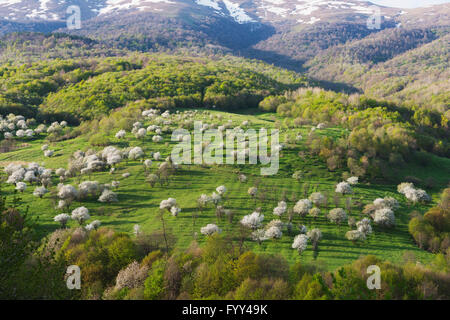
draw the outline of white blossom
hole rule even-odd
[[[44,186],[40,186],[42,187],[36,187],[34,190],[33,195],[37,197],[42,198],[45,194],[49,192]]]
[[[174,206],[172,206],[170,210],[171,214],[176,217],[181,212],[181,208]]]
[[[144,166],[147,168],[150,168],[152,164],[152,160],[148,159],[147,158],[144,162]]]
[[[295,205],[293,209],[294,213],[296,213],[303,216],[307,214],[312,207],[312,203],[310,200],[306,199],[300,199]]]
[[[363,241],[366,239],[366,235],[362,232],[358,230],[351,230],[346,233],[345,236],[348,240],[355,242],[356,241]]]
[[[162,200],[160,204],[160,209],[166,209],[170,211],[171,208],[177,205],[176,199],[172,198],[168,198],[167,200]]]
[[[207,224],[206,226],[201,228],[201,230],[200,230],[203,235],[209,236],[215,233],[220,233],[220,231],[221,231],[217,225],[213,224]]]
[[[270,226],[265,232],[265,237],[269,239],[278,239],[282,237],[282,233],[281,229],[276,226]]]
[[[258,229],[254,231],[253,231],[251,235],[252,240],[259,242],[261,242],[267,240],[266,234],[266,230],[262,229]]]
[[[16,182],[16,187],[15,189],[21,192],[24,192],[25,191],[27,187],[26,183],[22,182],[18,182],[17,184]]]
[[[64,228],[67,222],[69,221],[70,217],[68,214],[63,213],[54,217],[54,221],[60,223],[62,228]]]
[[[73,199],[77,197],[78,193],[78,191],[71,185],[63,185],[58,187],[58,197],[61,199]]]
[[[336,185],[336,187],[335,192],[338,193],[345,194],[349,194],[353,193],[353,191],[349,183],[347,182],[340,182],[340,183]]]
[[[115,135],[115,137],[118,139],[123,139],[125,137],[126,133],[126,131],[125,130],[122,130],[118,131]]]
[[[394,213],[391,209],[387,208],[383,208],[375,211],[374,216],[374,223],[385,227],[393,227],[395,224],[395,217]]]
[[[241,224],[244,225],[244,226],[255,230],[256,229],[260,227],[264,218],[264,215],[259,213],[259,212],[254,211],[252,214],[244,216],[241,221]]]
[[[142,148],[138,147],[134,147],[129,151],[128,158],[132,160],[136,160],[144,156],[144,152],[143,152]]]
[[[45,150],[44,152],[44,156],[47,157],[52,157],[54,153],[54,151],[52,150]]]
[[[223,196],[226,192],[227,190],[225,186],[222,185],[218,187],[217,186],[216,191],[217,191],[219,195]]]
[[[308,240],[309,238],[314,245],[314,243],[316,244],[320,241],[322,237],[322,233],[321,233],[320,229],[316,228],[307,232],[306,234],[308,238]]]
[[[318,192],[317,192],[310,194],[309,200],[315,205],[319,205],[323,203],[325,199],[325,197],[322,193]]]
[[[338,224],[340,224],[346,221],[347,219],[347,215],[345,211],[341,208],[336,208],[329,211],[328,218],[331,222]]]
[[[82,206],[77,208],[72,211],[71,218],[76,221],[81,225],[85,221],[90,219],[89,211],[86,207]]]
[[[372,233],[372,227],[370,223],[370,219],[366,218],[365,218],[356,223],[357,230],[363,233],[367,236],[368,235]]]
[[[306,235],[302,234],[295,236],[292,246],[292,248],[298,250],[299,254],[301,254],[307,247],[308,238]]]
[[[99,202],[108,203],[112,202],[116,202],[118,201],[117,196],[117,194],[112,191],[108,189],[104,189],[98,200]]]

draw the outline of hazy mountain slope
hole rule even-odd
[[[447,35],[419,48],[409,51],[390,60],[385,63],[375,66],[362,77],[363,88],[367,94],[379,97],[388,97],[398,102],[408,104],[419,104],[425,107],[432,107],[444,112],[450,109],[450,97],[449,93],[450,83],[450,34]]]
[[[393,99],[398,102],[414,104],[421,104],[428,107],[435,107],[442,111],[449,106],[448,95],[449,80],[450,34],[438,38],[441,33],[417,29],[415,30],[387,30],[372,37],[330,49],[308,63],[309,70],[307,74],[316,79],[348,83],[360,88],[365,92],[373,96]]]

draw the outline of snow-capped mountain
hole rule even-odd
[[[95,17],[106,17],[134,13],[141,13],[145,12],[167,14],[189,10],[194,10],[208,14],[214,14],[232,19],[239,24],[262,22],[282,23],[287,21],[291,21],[302,24],[312,24],[322,21],[328,21],[331,17],[351,15],[355,18],[366,17],[374,13],[373,4],[367,1],[349,0],[336,1],[310,0],[305,1],[297,0],[0,0],[0,17],[6,20],[19,22],[34,21],[63,21],[67,15],[67,8],[74,5],[78,6],[81,10],[81,19],[86,20]],[[387,20],[401,14],[402,10],[382,7],[381,12]]]
[[[441,33],[448,29],[450,18],[450,4],[446,4],[415,9],[403,9],[376,6],[371,2],[363,0],[0,0],[0,35],[18,31],[61,32],[102,41],[117,47],[143,51],[188,48],[196,50],[209,50],[232,53],[260,59],[283,66],[301,70],[303,64],[328,48],[363,39],[386,29],[407,28],[411,29],[424,28],[439,29]],[[67,10],[72,6],[77,6],[81,14],[81,28],[66,28],[66,20],[74,11]],[[381,25],[377,28],[368,28],[367,23],[374,15],[379,13]]]

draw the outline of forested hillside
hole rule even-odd
[[[296,73],[269,66],[260,62],[241,59],[233,57],[218,57],[214,59],[176,56],[136,54],[121,58],[98,58],[42,61],[20,66],[6,65],[0,68],[0,82],[4,90],[0,95],[0,110],[3,115],[15,110],[30,115],[36,115],[38,109],[43,113],[57,114],[68,119],[87,119],[100,116],[115,108],[122,107],[128,103],[140,100],[147,105],[160,108],[174,108],[215,107],[221,109],[243,109],[256,106],[265,96],[307,85],[306,79]]]
[[[317,79],[350,84],[361,89],[370,96],[390,99],[400,104],[439,110],[443,112],[447,111],[449,106],[448,96],[445,88],[449,88],[449,56],[450,38],[447,28],[443,29],[410,29],[386,30],[362,40],[331,48],[318,56],[307,64],[309,75]]]

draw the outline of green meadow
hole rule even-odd
[[[152,152],[161,152],[161,161],[154,161],[151,169],[145,170],[142,161],[124,161],[118,165],[115,173],[95,172],[88,176],[76,176],[63,182],[77,187],[80,182],[88,180],[109,183],[114,180],[120,181],[120,187],[115,191],[118,195],[118,202],[103,204],[95,198],[72,203],[70,210],[80,206],[88,207],[92,220],[99,219],[103,225],[119,231],[132,234],[134,225],[138,224],[143,232],[153,232],[162,229],[162,222],[159,216],[159,203],[168,197],[175,198],[182,211],[176,218],[165,212],[164,219],[166,229],[175,239],[175,248],[186,249],[194,239],[203,244],[206,237],[200,233],[200,228],[210,223],[215,223],[222,229],[222,233],[237,240],[242,238],[242,229],[239,222],[243,217],[260,208],[265,217],[264,224],[278,217],[272,213],[278,202],[285,199],[291,209],[298,200],[308,197],[311,193],[319,191],[327,195],[328,203],[316,220],[308,216],[304,218],[294,215],[294,231],[290,234],[284,229],[282,239],[263,241],[260,245],[246,236],[243,244],[257,253],[280,254],[291,263],[298,261],[319,265],[326,270],[332,270],[350,263],[361,256],[372,254],[393,262],[401,262],[406,251],[412,252],[421,263],[428,263],[434,258],[433,254],[419,249],[408,232],[409,214],[415,210],[423,213],[437,201],[439,193],[446,185],[450,171],[450,160],[433,156],[425,171],[420,164],[411,163],[397,171],[401,178],[411,175],[421,178],[425,174],[436,181],[436,186],[427,191],[434,199],[429,205],[411,205],[396,189],[396,185],[369,183],[363,180],[353,188],[355,194],[343,196],[334,193],[335,185],[342,180],[342,171],[331,172],[321,160],[308,154],[304,143],[312,126],[304,126],[298,129],[280,130],[280,143],[284,143],[286,137],[301,134],[305,138],[297,143],[287,144],[280,153],[280,167],[276,176],[260,176],[260,165],[184,165],[171,177],[168,185],[156,184],[153,188],[146,180],[147,174],[156,171],[160,163],[170,155],[172,148],[178,142],[171,142],[171,134],[162,134],[165,140],[161,143],[153,143],[150,134],[142,142],[128,132],[126,138],[120,141],[114,137],[114,133],[108,136],[111,145],[121,148],[139,146],[148,154]],[[337,226],[326,219],[325,215],[331,208],[340,207],[346,209],[349,216],[359,220],[363,218],[362,210],[364,205],[386,196],[392,196],[400,202],[400,208],[395,212],[397,225],[394,229],[384,229],[374,226],[374,231],[364,243],[354,244],[345,238],[345,233],[351,229],[347,224]],[[67,168],[69,158],[75,151],[93,148],[100,151],[103,147],[92,147],[83,135],[65,141],[50,143],[50,148],[56,152],[51,158],[44,157],[41,146],[46,143],[45,134],[31,139],[23,139],[17,150],[0,154],[0,167],[13,162],[27,163],[36,162],[50,169]],[[57,177],[53,177],[51,192],[42,199],[33,196],[34,185],[29,185],[23,194],[14,192],[14,186],[8,185],[3,191],[8,197],[8,203],[20,197],[19,206],[35,219],[39,234],[42,238],[60,227],[52,218],[63,211],[55,209],[57,202],[55,190],[59,181]],[[311,246],[300,256],[291,245],[301,223],[308,228],[319,228],[324,236],[319,245],[319,254],[315,257]],[[278,117],[273,114],[261,114],[253,112],[238,114],[210,111],[214,115],[220,114],[225,122],[230,118],[235,126],[247,119],[253,128],[274,128]],[[226,186],[227,192],[221,204],[235,214],[231,222],[226,218],[218,219],[212,204],[200,211],[196,201],[201,194],[210,195],[220,185]],[[327,135],[335,138],[345,133],[342,128],[333,127],[317,131],[321,135]],[[253,186],[258,187],[258,194],[254,199],[246,192]],[[298,170],[303,171],[303,178],[299,181],[292,178],[292,174]],[[249,179],[243,183],[238,180],[238,173],[244,173]],[[201,116],[197,120],[210,121],[209,117]],[[121,177],[124,172],[130,173],[130,178]],[[287,217],[285,213],[280,220],[287,223]],[[148,121],[143,123],[144,127],[152,124]],[[68,224],[75,226],[75,221]]]

